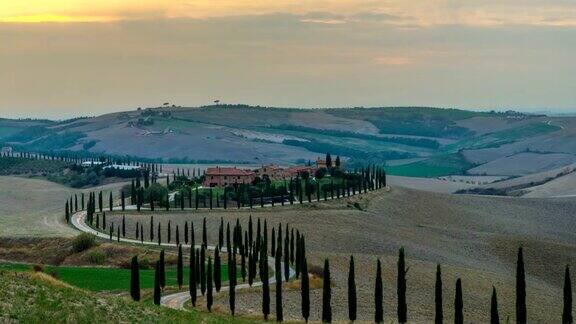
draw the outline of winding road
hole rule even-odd
[[[92,234],[103,239],[109,240],[110,236],[109,233],[103,233],[89,226],[86,222],[87,211],[78,211],[71,216],[70,223],[76,229],[83,232]],[[190,292],[188,290],[167,295],[161,298],[161,305],[174,309],[185,310],[184,306],[187,301],[191,299]],[[121,237],[120,242],[143,245],[158,246],[158,242],[143,241]],[[257,287],[262,285],[262,281],[255,281],[252,286],[246,283],[236,285],[236,290],[246,289],[252,287]],[[275,258],[268,256],[268,266],[273,269],[275,268]],[[289,278],[291,279],[295,277],[295,270],[291,267],[289,267]],[[177,248],[176,244],[162,242],[161,246]],[[274,272],[269,279],[269,283],[272,284],[276,283]],[[223,286],[220,291],[223,292],[228,291],[229,286]],[[217,248],[211,245],[206,247],[209,250],[214,250]],[[184,247],[190,247],[190,244],[180,244]],[[220,250],[226,253],[227,249],[224,247]],[[284,269],[284,262],[281,262],[281,269]],[[201,248],[201,245],[195,245],[195,248]],[[199,290],[197,290],[197,296],[201,295]],[[120,210],[120,207],[115,207],[114,210]]]

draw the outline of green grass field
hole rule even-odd
[[[50,266],[44,266],[44,272],[49,274],[56,273],[57,278],[73,286],[93,291],[109,291],[128,290],[130,286],[130,269],[110,268],[86,267]],[[153,288],[154,280],[154,270],[142,269],[140,272],[140,277],[141,289]],[[0,270],[7,270],[21,272],[32,270],[31,265],[23,264],[0,264]],[[175,267],[166,268],[166,281],[167,286],[177,286],[176,271]],[[222,282],[228,281],[227,265],[222,264]],[[184,285],[188,284],[189,267],[184,266]]]
[[[426,160],[416,162],[404,165],[386,167],[387,174],[392,175],[415,177],[424,177],[429,178],[448,175],[461,174],[468,169],[472,167],[471,163],[466,162],[460,154],[447,154],[443,155],[439,155]]]

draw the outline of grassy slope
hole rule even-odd
[[[75,323],[124,322],[147,322],[182,323],[186,322],[221,323],[244,323],[253,322],[222,316],[217,316],[196,311],[186,312],[171,310],[164,307],[160,307],[144,302],[136,303],[123,298],[115,297],[107,297],[71,287],[44,274],[16,273],[5,271],[0,271],[0,291],[2,291],[2,301],[0,305],[0,322],[20,321],[26,323],[56,323],[71,322]]]
[[[79,288],[95,291],[112,291],[117,290],[128,291],[130,284],[130,269],[124,269],[114,268],[92,267],[46,266],[43,271],[50,274],[56,273],[58,278],[64,282]],[[148,269],[141,269],[140,274],[141,288],[153,288],[154,280],[154,270]],[[6,270],[24,272],[30,270],[30,265],[22,264],[0,264],[0,270]],[[167,267],[166,272],[167,286],[177,286],[176,275],[176,267]],[[222,282],[228,281],[227,265],[222,265]],[[188,284],[189,267],[184,267],[184,285]]]
[[[426,178],[442,176],[452,174],[462,174],[472,166],[470,163],[466,162],[460,154],[454,153],[456,154],[450,154],[438,155],[426,160],[416,162],[404,165],[386,167],[387,174],[400,176],[421,177],[426,177]]]

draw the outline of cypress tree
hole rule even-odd
[[[301,309],[302,315],[307,323],[310,315],[310,307],[309,284],[309,280],[307,268],[307,262],[305,257],[301,261]]]
[[[455,312],[454,323],[457,324],[462,324],[464,323],[463,312],[463,302],[462,289],[461,280],[462,279],[458,278],[456,284],[456,290],[454,306]]]
[[[70,220],[69,204],[69,203],[70,202],[66,201],[65,210],[65,219],[68,224]]]
[[[563,303],[562,324],[573,324],[572,307],[572,290],[570,274],[569,266],[567,264],[565,271],[564,285],[563,292]]]
[[[162,248],[160,255],[160,259],[159,261],[160,271],[159,273],[160,277],[160,285],[162,289],[164,289],[166,284],[165,264],[165,252]]]
[[[111,224],[109,230],[109,239],[112,240],[113,238],[113,224]]]
[[[206,290],[206,246],[203,244],[200,251],[200,274],[201,292],[204,297]]]
[[[349,265],[348,286],[348,308],[349,320],[353,323],[357,318],[357,297],[356,293],[355,272],[354,259],[351,254]]]
[[[151,216],[150,221],[150,241],[153,241],[154,239],[154,234],[153,221],[154,223],[153,219],[153,216]]]
[[[276,318],[278,322],[283,322],[282,296],[282,277],[281,273],[282,273],[280,258],[281,258],[280,253],[280,245],[276,251],[275,260],[275,264],[276,298]]]
[[[243,252],[241,254],[241,275],[244,283],[246,280],[246,254],[247,254],[243,249]],[[246,240],[247,242],[247,237]]]
[[[123,190],[121,190],[121,205],[122,211],[125,211],[125,194]]]
[[[332,319],[331,296],[331,289],[330,282],[331,284],[330,275],[329,263],[328,259],[325,259],[324,267],[323,284],[323,288],[322,311],[322,323],[331,323]]]
[[[213,303],[213,297],[212,272],[213,274],[212,263],[210,256],[208,259],[207,274],[207,307],[209,312],[211,312],[211,308]]]
[[[136,231],[135,238],[138,239],[140,238],[140,229],[139,222],[137,222],[136,225]]]
[[[171,222],[169,219],[167,229],[167,242],[170,243],[171,241]]]
[[[179,227],[180,226],[176,225],[176,245],[180,245],[179,229]]]
[[[196,306],[197,284],[196,276],[196,272],[198,271],[195,260],[197,259],[196,256],[196,251],[193,245],[190,249],[190,253],[189,268],[190,268],[189,275],[189,291],[191,298],[191,302],[194,308]]]
[[[109,195],[109,210],[112,211],[113,211],[113,199],[112,192],[110,192]]]
[[[375,323],[383,323],[383,288],[382,275],[381,264],[380,260],[377,260],[377,267],[375,287]]]
[[[144,225],[140,225],[140,231],[141,235],[140,236],[141,242],[143,245],[144,241],[143,226]]]
[[[132,257],[131,266],[131,283],[130,288],[131,296],[134,301],[139,301],[140,299],[140,287],[139,266],[137,256]]]
[[[196,250],[195,257],[195,266],[196,272],[195,270],[196,281],[195,279],[197,287],[201,282],[200,278],[201,274],[200,269],[200,260],[201,248],[197,248]]]
[[[526,292],[525,273],[523,257],[523,251],[521,246],[518,251],[517,267],[516,276],[516,319],[518,324],[525,324],[527,321],[526,298]]]
[[[153,300],[155,305],[160,305],[161,295],[160,273],[160,263],[158,260],[156,263],[154,281],[154,295]]]
[[[276,244],[275,233],[275,229],[273,226],[271,234],[271,254],[275,254],[276,250]]]
[[[214,265],[214,278],[215,288],[217,292],[219,292],[221,288],[221,265],[220,250],[218,247],[216,250],[215,248]]]
[[[118,226],[117,231],[117,241],[120,242],[120,226]]]
[[[438,263],[436,271],[435,294],[435,324],[442,324],[443,322],[443,304],[442,289],[441,268],[439,264]]]
[[[185,221],[184,228],[184,236],[185,244],[187,245],[189,242],[188,223],[189,222]]]
[[[229,302],[230,310],[233,317],[235,313],[235,296],[237,272],[236,269],[236,257],[235,252],[232,256],[232,260],[231,264],[229,264],[230,271],[229,284]]]
[[[290,246],[290,263],[293,264],[294,264],[295,253],[294,249],[295,247],[295,243],[294,238],[295,240],[294,233],[294,228],[291,229]]]
[[[261,267],[261,273],[262,289],[263,295],[262,306],[262,310],[265,320],[267,320],[270,313],[270,295],[269,284],[268,265],[267,267],[264,261],[264,266]],[[266,250],[267,248],[264,244],[261,248],[264,257],[260,260],[267,260],[267,254]]]
[[[397,315],[399,323],[407,323],[407,314],[406,291],[406,274],[405,259],[404,248],[400,248],[399,253],[399,257],[397,265],[398,266],[397,287],[397,294],[398,302]]]
[[[178,249],[177,268],[177,281],[179,289],[181,289],[183,284],[183,262],[182,245],[178,245]]]
[[[496,290],[494,286],[493,287],[493,288],[491,300],[491,314],[490,323],[493,324],[500,324],[498,309],[497,296]]]
[[[250,246],[250,248],[252,248],[253,242],[253,223],[252,218],[250,213],[249,217],[248,228],[248,239]]]
[[[122,236],[125,237],[126,235],[126,228],[125,215],[123,215],[122,220]]]
[[[284,277],[286,282],[288,282],[290,277],[290,270],[289,263],[290,265],[289,250],[289,237],[287,236],[285,236],[284,253]]]
[[[99,194],[98,198],[99,200],[98,199],[99,207],[99,211],[102,212],[103,210],[103,202],[102,191],[100,191]]]

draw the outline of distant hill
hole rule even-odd
[[[213,162],[220,163],[227,162],[258,164],[264,163],[293,164],[323,156],[326,152],[342,156],[351,167],[369,163],[386,163],[391,174],[409,176],[434,177],[455,174],[518,176],[544,171],[576,162],[576,117],[551,117],[510,112],[501,113],[417,107],[305,109],[257,107],[242,105],[217,105],[200,107],[163,107],[142,109],[58,122],[26,120],[0,120],[0,144],[13,146],[18,150],[42,152],[57,151],[71,151],[87,154],[105,154],[143,158],[174,163]]]

